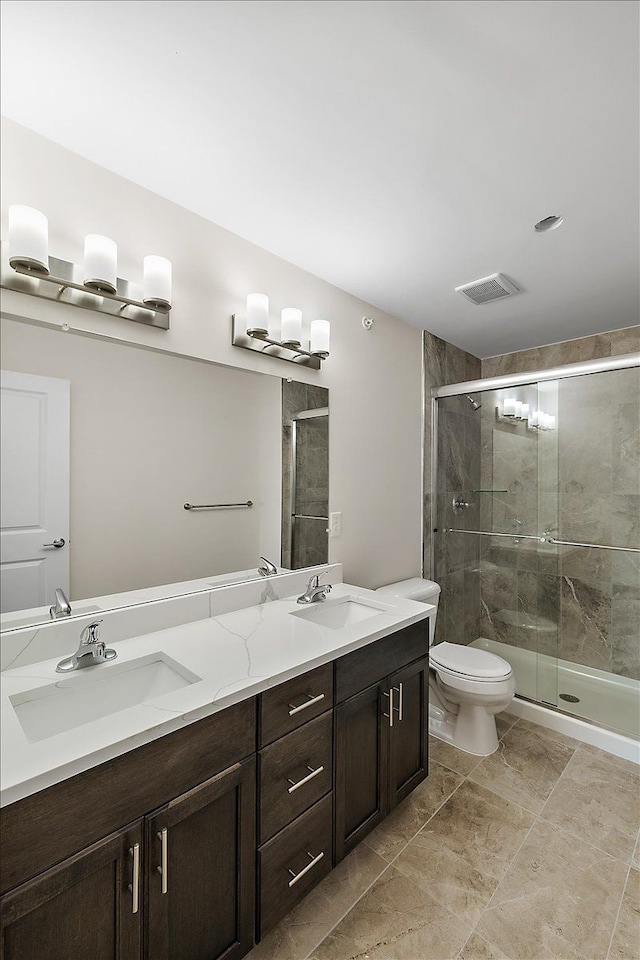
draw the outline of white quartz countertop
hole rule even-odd
[[[6,671],[0,675],[1,738],[0,805],[4,806],[165,735],[383,637],[389,633],[429,617],[435,611],[432,606],[338,583],[326,602],[312,607],[336,605],[350,596],[373,609],[370,617],[337,629],[313,623],[313,608],[296,604],[296,597],[275,601],[151,633],[117,643],[118,659],[62,676],[55,672],[58,658]],[[78,691],[79,685],[109,711],[111,701],[101,693],[101,682],[116,679],[112,671],[129,672],[142,662],[162,660],[192,682],[170,692],[148,699],[63,731],[55,732],[65,690]],[[38,740],[25,732],[13,705],[44,697],[51,700],[51,733]],[[109,645],[108,629],[103,630],[102,639]],[[311,619],[295,614],[309,610]]]

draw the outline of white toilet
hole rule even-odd
[[[505,709],[511,702],[515,694],[516,684],[511,666],[506,660],[487,651],[468,646],[444,642],[432,646],[435,634],[435,626],[440,590],[439,584],[429,580],[414,578],[378,588],[381,592],[434,605],[437,611],[429,620],[430,668],[429,730],[432,735],[474,755],[485,756],[492,754],[499,746],[494,715]]]

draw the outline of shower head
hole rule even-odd
[[[482,404],[478,403],[472,396],[468,395],[466,395],[466,399],[468,400],[472,407],[474,411],[476,411],[481,408]]]

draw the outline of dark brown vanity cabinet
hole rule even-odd
[[[329,663],[282,684],[260,697],[259,804],[259,845],[257,855],[258,886],[257,937],[261,937],[295,906],[333,867],[333,664]]]
[[[128,827],[96,843],[20,886],[1,900],[0,919],[2,935],[0,954],[4,960],[69,960],[74,957],[80,960],[139,960],[142,946],[142,890],[134,890],[134,849],[140,857],[143,832],[140,820]]]
[[[255,775],[256,702],[253,698],[15,803],[2,810],[2,890],[7,891],[0,902],[2,929],[1,960],[216,960],[239,960],[253,945],[255,905],[256,797]],[[113,821],[131,825],[113,831]]]
[[[372,645],[370,658],[363,657],[366,647],[336,662],[336,699],[340,700],[335,709],[335,858],[338,863],[406,796],[427,776],[428,712],[428,628],[425,622],[405,629]],[[385,675],[385,668],[394,670]]]
[[[239,960],[284,916],[427,775],[428,622],[424,620],[283,683],[263,693],[5,807],[0,818],[1,959],[8,960]]]
[[[253,923],[255,876],[255,763],[253,759],[220,774],[167,804],[145,819],[146,957],[150,960],[215,960],[224,956],[225,960],[237,960],[250,950],[253,944]]]

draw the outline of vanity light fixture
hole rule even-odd
[[[302,312],[299,308],[289,307],[282,309],[280,339],[272,335],[269,320],[269,301],[267,295],[255,293],[248,295],[246,317],[232,316],[232,345],[260,352],[266,355],[289,361],[319,370],[322,362],[330,355],[330,322],[323,319],[314,319],[311,323],[309,349],[303,348],[302,331]]]
[[[48,255],[48,220],[39,210],[23,205],[12,205],[9,209],[9,241],[1,244],[0,285],[8,289],[120,317],[168,330],[171,305],[171,262],[164,257],[148,256],[144,258],[144,275],[142,288],[117,276],[117,246],[113,240],[98,234],[87,234],[84,244],[84,258],[82,266]]]

